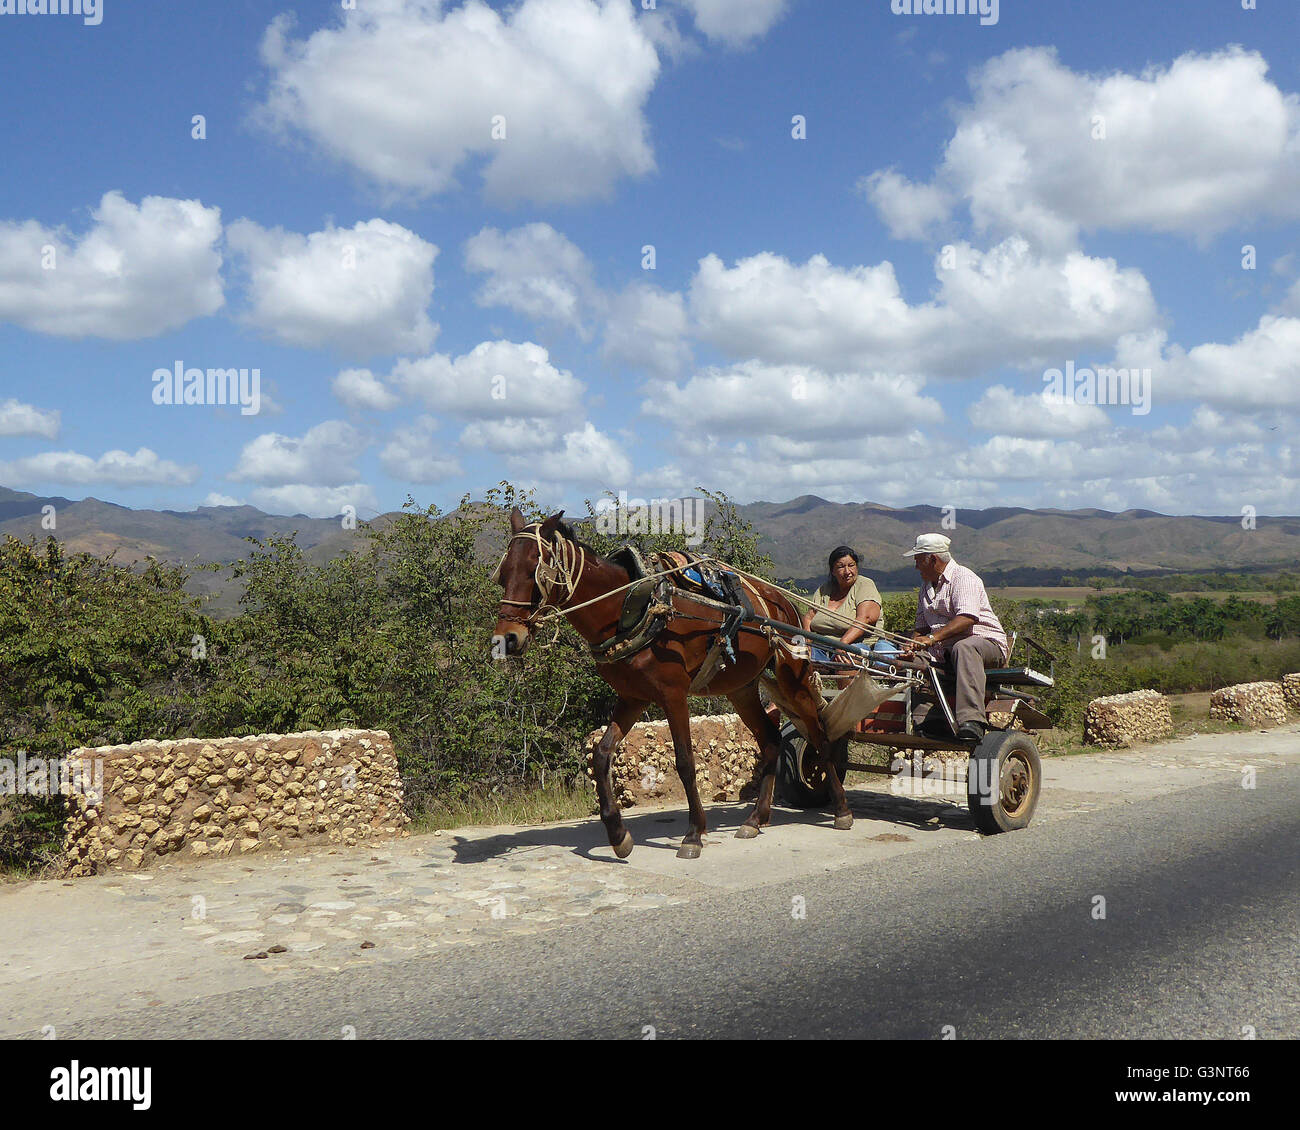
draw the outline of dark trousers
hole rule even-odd
[[[949,644],[944,663],[944,676],[940,676],[948,692],[953,692],[955,717],[958,724],[970,721],[985,722],[986,668],[1002,666],[1004,659],[1002,650],[994,641],[971,635]],[[928,719],[942,718],[942,709],[936,704],[922,703],[914,719],[918,725]]]

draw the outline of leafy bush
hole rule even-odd
[[[292,536],[251,542],[248,557],[225,567],[245,586],[239,616],[212,622],[185,591],[187,570],[151,561],[136,570],[85,554],[67,555],[53,537],[42,547],[8,538],[0,549],[0,742],[7,757],[22,748],[33,754],[60,756],[74,747],[166,738],[230,736],[356,726],[390,731],[413,812],[456,803],[472,792],[503,791],[582,776],[584,738],[608,722],[615,696],[597,673],[584,641],[560,617],[550,623],[523,662],[492,660],[490,644],[501,593],[484,560],[509,540],[509,510],[517,503],[530,518],[542,517],[531,499],[503,483],[481,504],[463,503],[452,516],[408,500],[401,514],[381,529],[360,528],[354,549],[322,564],[310,562]],[[12,867],[58,845],[62,805],[32,798],[8,798],[0,806],[0,861]],[[771,562],[757,550],[757,537],[725,495],[706,493],[712,502],[699,548],[755,573],[770,575]],[[681,531],[641,540],[643,550],[687,548]],[[582,535],[599,550],[612,551],[623,539],[604,539],[585,523]],[[718,703],[698,699],[696,709],[718,709]]]

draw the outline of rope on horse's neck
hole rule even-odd
[[[562,604],[575,594],[585,569],[585,551],[582,546],[570,541],[557,531],[551,545],[551,551],[549,563],[544,554],[540,523],[536,523],[514,534],[510,541],[528,537],[536,542],[538,558],[534,573],[534,581],[542,596],[533,619],[537,621],[561,614]],[[502,598],[501,603],[531,608],[531,602]],[[562,590],[561,603],[556,605],[551,595],[557,586]],[[549,607],[552,611],[544,612]]]

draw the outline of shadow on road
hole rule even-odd
[[[603,825],[595,815],[583,824],[522,829],[477,839],[454,836],[454,863],[476,863],[540,847],[564,847],[587,859],[614,862]],[[943,829],[976,830],[967,809],[945,801],[851,789],[846,792],[855,819],[888,823],[919,832],[933,832]],[[649,849],[675,853],[688,826],[685,807],[624,811],[623,819],[639,850]],[[730,804],[716,803],[707,807],[709,827],[706,843],[733,835],[752,809],[752,803],[740,802]],[[845,833],[832,830],[830,811],[773,806],[770,828],[797,824],[823,827],[829,836],[863,834],[859,826]]]

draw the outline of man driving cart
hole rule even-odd
[[[917,647],[924,648],[935,661],[942,663],[955,686],[955,715],[958,739],[979,742],[988,728],[985,709],[986,669],[1004,666],[1008,660],[1007,635],[990,605],[984,583],[972,570],[957,563],[950,554],[950,538],[940,534],[920,534],[912,548],[903,554],[912,557],[922,579],[912,640]],[[947,736],[948,728],[939,706],[926,706],[924,715],[916,719],[922,730],[936,736]],[[915,654],[915,648],[908,648],[901,655],[905,658]]]

